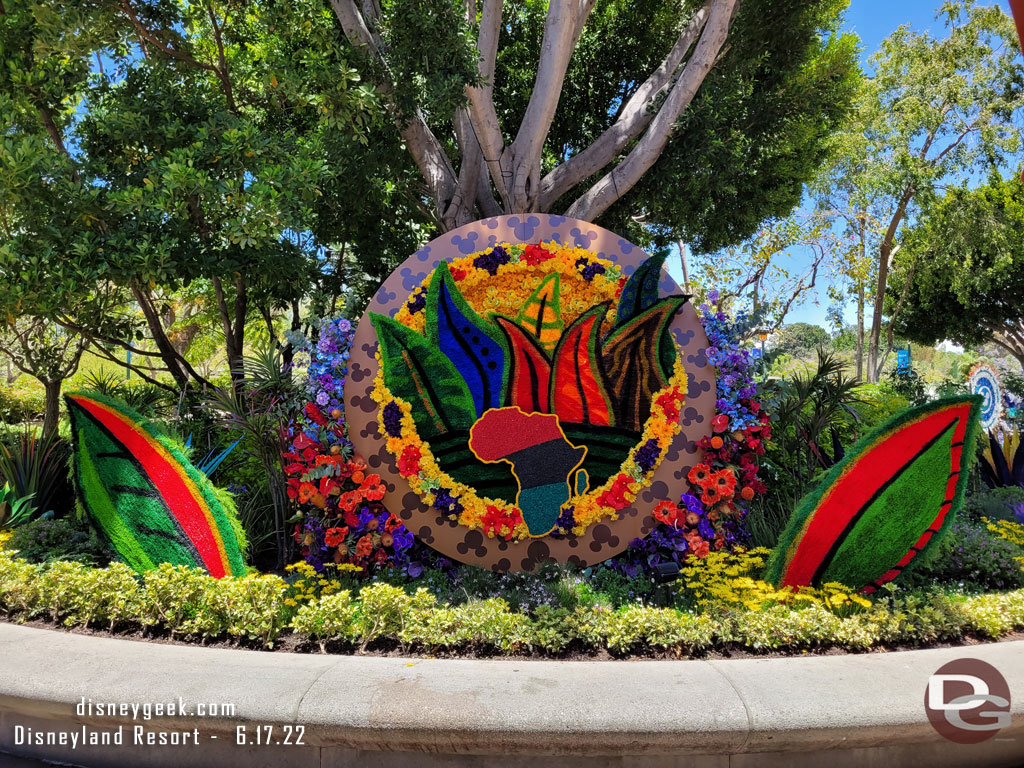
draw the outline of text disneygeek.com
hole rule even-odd
[[[192,746],[204,741],[223,740],[237,745],[280,746],[304,745],[305,728],[300,725],[263,725],[249,723],[235,726],[233,737],[227,733],[201,735],[198,728],[162,729],[154,725],[104,726],[83,725],[60,729],[45,729],[14,724],[14,746],[60,746],[75,749],[90,746]],[[82,697],[74,709],[78,718],[106,718],[148,722],[155,718],[169,718],[204,717],[225,719],[235,717],[235,704],[223,702],[205,702],[187,703],[179,697],[176,701],[144,702],[100,702]]]

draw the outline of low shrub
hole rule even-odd
[[[961,517],[977,521],[986,518],[997,520],[1017,520],[1013,504],[1024,504],[1024,488],[1017,486],[1008,486],[991,489],[987,489],[967,496],[961,513]]]
[[[389,642],[420,652],[534,653],[553,654],[606,650],[617,655],[665,653],[677,656],[699,654],[715,647],[739,647],[759,652],[843,647],[858,651],[881,646],[923,645],[957,640],[971,634],[994,638],[1024,627],[1024,590],[972,595],[960,591],[904,590],[889,584],[869,601],[834,584],[809,596],[780,590],[768,596],[766,587],[736,565],[709,564],[710,570],[741,583],[734,593],[708,592],[699,607],[659,607],[635,603],[613,608],[601,599],[586,604],[575,597],[564,600],[575,605],[540,605],[531,613],[514,611],[503,598],[471,599],[459,604],[440,603],[428,589],[382,583],[365,584],[358,593],[348,589],[311,597],[295,607],[287,603],[293,588],[278,576],[253,574],[240,578],[214,579],[200,570],[165,564],[139,577],[121,563],[100,570],[78,562],[29,563],[9,549],[10,535],[0,533],[0,612],[19,621],[43,616],[65,625],[100,626],[111,630],[137,625],[167,632],[176,637],[225,638],[270,648],[286,630],[319,644],[322,651],[332,641],[363,648],[373,642]],[[1007,534],[1024,537],[1024,528],[1017,527]],[[752,567],[756,554],[743,561]]]
[[[88,523],[72,518],[40,518],[15,528],[9,546],[23,559],[33,563],[44,563],[52,561],[76,561],[87,565],[102,566],[111,561],[113,551]]]
[[[913,584],[936,582],[961,585],[965,588],[977,590],[994,589],[1015,589],[1024,587],[1024,571],[1018,558],[1024,557],[1024,548],[990,530],[984,521],[958,520],[952,526],[949,533],[938,545],[928,561],[911,574]]]
[[[33,421],[41,421],[45,411],[45,395],[41,388],[35,388],[15,385],[11,386],[0,384],[0,423],[15,425]]]

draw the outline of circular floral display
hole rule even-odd
[[[403,478],[422,500],[462,526],[507,540],[583,534],[593,524],[616,517],[649,482],[677,433],[688,380],[669,325],[688,297],[658,295],[663,258],[648,258],[627,281],[616,264],[586,249],[549,242],[501,243],[439,265],[409,296],[395,317],[370,314],[379,342],[373,398],[378,405],[379,428]]]
[[[1002,417],[1003,401],[1002,390],[998,374],[991,366],[983,363],[975,366],[969,374],[969,389],[972,394],[982,395],[983,399],[981,410],[981,425],[984,430],[995,429]]]

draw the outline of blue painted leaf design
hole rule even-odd
[[[469,389],[478,417],[489,409],[503,407],[509,357],[504,337],[497,326],[479,316],[468,304],[457,288],[446,263],[441,263],[434,272],[427,295],[426,314],[426,330],[429,343],[444,353],[461,375]]]
[[[658,301],[661,271],[668,253],[652,256],[643,262],[630,277],[624,287],[618,303],[616,315],[616,328],[620,327],[652,306]]]
[[[422,335],[386,316],[370,312],[370,318],[377,333],[386,384],[392,393],[412,405],[412,415],[421,437],[426,439],[455,430],[468,429],[477,418],[468,387],[453,364]]]

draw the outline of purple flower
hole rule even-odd
[[[472,261],[475,267],[483,269],[493,276],[497,273],[498,269],[501,265],[509,263],[511,257],[502,247],[498,246],[489,251],[478,256]]]
[[[653,468],[660,454],[660,450],[655,439],[649,440],[634,453],[634,461],[645,473],[650,472]]]
[[[393,401],[387,403],[382,411],[382,418],[386,433],[392,437],[399,437],[401,434],[401,411],[398,405]]]
[[[426,298],[426,291],[422,288],[417,291],[407,304],[407,307],[411,313],[415,314],[421,311],[425,308]]]

